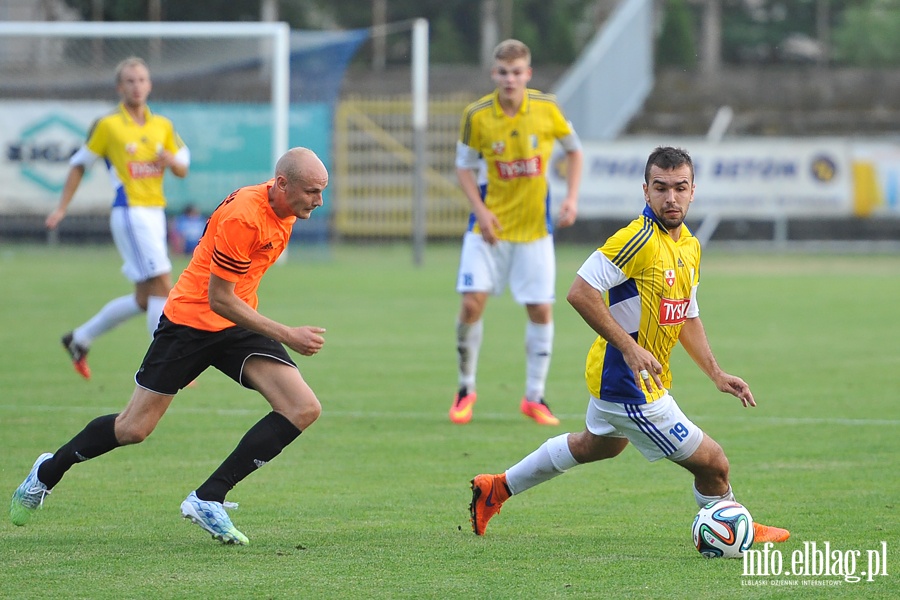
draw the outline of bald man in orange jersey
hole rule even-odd
[[[274,178],[264,183],[241,188],[224,200],[211,216],[193,258],[170,293],[159,326],[134,380],[137,384],[130,401],[121,413],[98,417],[54,453],[39,456],[27,478],[13,494],[10,511],[12,523],[23,526],[72,465],[95,458],[120,446],[140,443],[150,435],[170,405],[176,393],[211,365],[243,386],[258,391],[273,409],[251,428],[217,470],[181,503],[182,514],[224,543],[247,544],[249,539],[235,527],[226,512],[225,495],[250,473],[269,462],[318,418],[322,407],[284,347],[309,357],[322,350],[324,328],[308,326],[292,327],[259,314],[257,292],[261,277],[286,248],[295,219],[308,219],[312,211],[323,204],[322,194],[328,183],[328,171],[311,149],[293,148],[278,160]]]

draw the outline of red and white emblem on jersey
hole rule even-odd
[[[676,325],[686,322],[686,314],[690,301],[689,299],[679,299],[661,298],[660,304],[659,321],[660,325]]]
[[[540,155],[532,158],[506,162],[500,161],[495,162],[499,179],[508,180],[523,177],[537,177],[543,174]]]
[[[125,144],[125,150],[127,154],[132,155],[136,154],[138,148],[138,144],[133,142],[130,142]]]
[[[127,164],[128,171],[131,178],[135,180],[150,178],[161,178],[164,172],[162,167],[152,162],[129,161]]]
[[[670,288],[675,284],[675,270],[671,269],[664,270],[664,277],[665,281]]]
[[[502,155],[505,150],[505,143],[501,141],[497,141],[492,144],[492,149],[495,155]]]

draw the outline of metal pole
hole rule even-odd
[[[412,117],[415,161],[414,168],[413,231],[414,264],[418,267],[422,265],[426,238],[426,223],[425,172],[428,161],[426,139],[428,99],[428,44],[429,28],[428,21],[422,18],[414,20],[412,36]]]

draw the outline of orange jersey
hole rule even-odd
[[[265,183],[241,188],[229,195],[212,214],[190,262],[169,294],[164,310],[165,314],[172,322],[207,331],[219,331],[235,325],[215,312],[209,306],[208,290],[210,273],[235,284],[235,294],[256,311],[258,304],[258,288],[262,277],[287,246],[296,217],[279,218],[269,204],[268,191],[274,184],[274,179]]]

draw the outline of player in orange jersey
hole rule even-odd
[[[323,192],[328,183],[328,171],[312,150],[294,147],[278,160],[273,180],[242,188],[229,195],[213,213],[190,263],[170,293],[159,326],[135,378],[136,388],[123,412],[98,417],[54,453],[42,454],[13,496],[10,511],[12,522],[22,526],[73,464],[95,458],[120,446],[140,443],[151,434],[173,400],[175,394],[211,365],[243,386],[258,391],[273,409],[251,428],[219,468],[181,503],[182,514],[225,543],[247,544],[248,538],[234,527],[226,511],[225,495],[250,473],[269,462],[317,419],[322,408],[314,392],[306,383],[284,346],[304,356],[313,356],[322,349],[324,328],[308,326],[288,326],[259,314],[257,292],[261,277],[285,249],[296,219],[307,219],[323,202]]]

